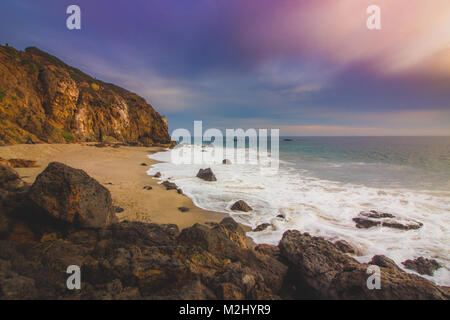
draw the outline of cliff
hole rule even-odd
[[[141,97],[120,87],[97,80],[70,66],[56,58],[36,48],[28,48],[23,52],[8,46],[0,46],[0,144],[35,143],[43,142],[50,143],[59,143],[85,141],[114,141],[145,146],[170,143],[170,137],[168,133],[167,120],[158,113]]]

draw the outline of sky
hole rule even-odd
[[[185,128],[192,130],[194,120],[203,120],[203,128],[279,128],[281,135],[450,135],[450,1],[446,0],[231,0],[70,0],[1,0],[0,5],[0,41],[22,50],[29,46],[35,46],[103,81],[114,83],[141,95],[160,113],[168,117],[170,130]],[[66,8],[73,3],[81,7],[81,30],[68,30],[66,26]],[[367,30],[366,21],[369,17],[366,10],[370,4],[381,8],[381,30]]]

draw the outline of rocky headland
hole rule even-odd
[[[162,116],[140,96],[112,84],[100,81],[66,64],[57,58],[34,47],[28,48],[24,51],[19,51],[9,46],[0,46],[0,145],[27,143],[67,143],[83,141],[92,141],[108,143],[121,143],[146,146],[171,144],[166,117]]]

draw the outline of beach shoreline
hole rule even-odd
[[[195,206],[191,199],[184,195],[180,194],[175,190],[168,190],[163,186],[159,184],[159,180],[147,175],[148,169],[158,161],[147,158],[149,154],[166,150],[162,147],[106,146],[99,147],[88,143],[80,143],[76,144],[25,144],[5,146],[0,147],[0,157],[6,159],[17,158],[37,161],[38,167],[16,169],[26,183],[32,184],[38,175],[47,167],[48,163],[56,161],[84,171],[110,190],[114,205],[125,210],[116,214],[120,221],[135,221],[162,224],[176,224],[180,230],[191,226],[197,223],[204,224],[211,222],[217,223],[229,215],[223,213],[208,211]],[[179,207],[189,208],[188,212],[180,212]]]

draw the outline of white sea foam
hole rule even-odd
[[[427,278],[441,285],[450,285],[450,192],[421,191],[401,189],[381,189],[352,184],[317,179],[281,161],[278,173],[262,171],[261,166],[246,164],[224,165],[216,161],[202,164],[171,164],[171,153],[179,151],[169,150],[148,157],[162,162],[153,166],[147,174],[153,174],[159,171],[162,175],[161,180],[169,179],[177,184],[199,207],[209,210],[228,213],[236,220],[253,228],[262,223],[270,223],[274,226],[261,232],[249,232],[248,236],[252,237],[256,243],[277,244],[286,230],[295,229],[334,241],[340,239],[350,242],[359,250],[360,254],[357,259],[362,262],[368,262],[374,254],[382,254],[391,258],[402,268],[401,262],[421,256],[435,259],[444,267],[437,270],[432,277]],[[423,222],[423,228],[406,231],[387,228],[358,229],[352,220],[360,211],[373,209],[393,213],[401,217]],[[195,177],[199,169],[211,167],[217,178],[217,182],[207,182]],[[243,199],[255,210],[247,213],[231,212],[230,207],[235,201]],[[213,149],[194,145],[194,151],[205,155]],[[281,213],[285,218],[277,218]],[[179,148],[191,148],[186,145]]]

